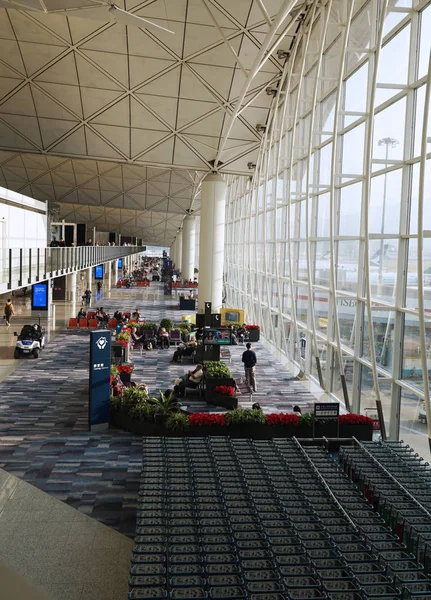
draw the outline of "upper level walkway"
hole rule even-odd
[[[140,246],[82,246],[82,247],[26,248],[0,249],[0,294],[16,289],[72,272],[93,267],[99,264],[143,252],[144,248]]]

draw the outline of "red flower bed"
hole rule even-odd
[[[260,328],[260,326],[258,325],[252,324],[244,326],[246,327],[244,328],[249,331],[252,330],[259,330]]]
[[[293,413],[280,413],[276,414],[270,414],[266,416],[266,425],[286,425],[299,426],[299,418],[297,414]]]
[[[217,386],[214,388],[214,392],[218,393],[232,397],[235,397],[235,388],[232,386],[228,386],[220,385],[222,386]]]
[[[114,382],[116,379],[117,378],[111,375],[110,376],[110,385],[112,386]]]
[[[133,367],[128,365],[122,365],[117,367],[119,372],[120,373],[124,373],[131,374],[133,370]]]
[[[118,343],[124,346],[125,347],[127,347],[129,344],[129,342],[125,340],[118,339],[117,338],[116,343]]]
[[[219,425],[224,426],[226,425],[225,416],[223,413],[194,413],[189,416],[189,422],[191,426],[208,426]]]
[[[373,421],[369,417],[362,415],[349,413],[339,416],[339,424],[358,425],[372,425]]]

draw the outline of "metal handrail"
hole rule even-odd
[[[34,283],[95,266],[104,263],[140,253],[144,251],[144,247],[140,246],[84,246],[80,247],[57,247],[35,248],[9,248],[0,250],[0,293],[14,290]]]

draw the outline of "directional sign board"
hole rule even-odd
[[[112,335],[110,330],[98,330],[90,332],[90,359],[89,370],[90,374],[89,381],[89,431],[95,426],[108,426],[109,422],[110,396],[110,376],[111,354],[111,337]]]

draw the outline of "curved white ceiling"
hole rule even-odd
[[[61,217],[90,223],[102,229],[143,237],[149,243],[170,244],[186,211],[199,210],[198,185],[216,157],[245,81],[277,12],[288,3],[282,0],[126,0],[116,5],[175,31],[175,36],[154,28],[142,29],[113,23],[12,9],[0,9],[0,184],[36,198],[61,203]],[[242,103],[220,158],[224,173],[248,173],[247,163],[255,161],[261,138],[255,124],[265,123],[272,98],[264,90],[278,81],[282,64],[274,51],[254,79]],[[278,48],[286,50],[291,46],[293,27]],[[68,0],[52,0],[49,5],[67,7]]]

